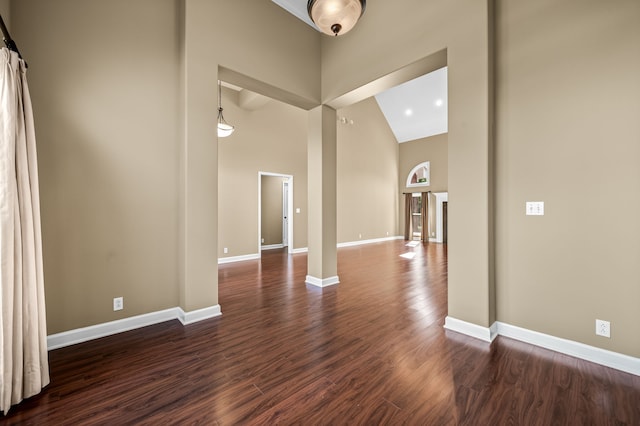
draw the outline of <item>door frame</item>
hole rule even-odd
[[[443,202],[448,202],[448,192],[437,192],[432,194],[434,194],[436,198],[436,242],[441,243],[443,242]]]
[[[284,246],[288,247],[290,239],[289,234],[288,224],[290,219],[289,212],[289,201],[290,183],[289,179],[283,179],[282,182],[283,205],[282,208],[283,215],[282,238],[282,242]],[[286,221],[286,226],[284,225]]]
[[[262,211],[261,207],[262,199],[262,177],[265,176],[279,177],[288,180],[288,210],[286,213],[288,220],[288,225],[287,229],[288,235],[288,242],[287,251],[290,255],[293,251],[293,224],[294,220],[293,211],[293,199],[294,179],[294,175],[270,172],[258,171],[258,209],[257,220],[258,224],[257,245],[257,252],[260,258],[262,254],[262,228],[261,224],[262,220]]]

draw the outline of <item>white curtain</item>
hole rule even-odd
[[[0,52],[0,272],[0,410],[6,414],[12,405],[38,393],[50,382],[47,351],[39,196],[36,147],[32,109],[26,78],[26,66],[16,53],[2,47]]]

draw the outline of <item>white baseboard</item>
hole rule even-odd
[[[361,245],[368,244],[383,242],[395,240],[401,240],[405,238],[402,236],[390,236],[392,237],[387,237],[372,239],[354,241],[348,242],[338,243],[337,246],[339,248],[355,246]]]
[[[517,340],[581,359],[615,369],[635,375],[640,376],[640,359],[577,342],[518,327],[497,321],[489,328],[480,326],[447,316],[445,320],[444,328],[460,333],[491,343],[498,335]]]
[[[95,325],[67,331],[47,336],[47,344],[48,350],[56,349],[135,329],[159,323],[177,319],[184,325],[221,315],[220,305],[216,305],[195,311],[185,312],[179,307],[172,308],[131,317]]]
[[[254,254],[244,255],[238,256],[219,258],[218,260],[218,264],[223,264],[243,261],[260,259],[260,255],[261,254],[258,253]]]
[[[188,325],[197,322],[215,317],[222,315],[220,305],[212,306],[193,311],[186,312],[180,307],[176,308],[179,310],[178,314],[178,318],[183,325]]]
[[[397,240],[403,240],[404,236],[393,236],[391,237],[386,237],[374,239],[362,240],[348,242],[338,243],[337,248],[356,246],[360,245],[383,242]],[[247,255],[219,258],[218,260],[218,264],[237,262],[242,261],[259,259],[261,254],[251,254]],[[308,247],[304,247],[300,248],[295,248],[290,250],[290,254],[308,253]],[[269,245],[261,246],[261,250],[279,249],[285,247],[282,245],[275,244],[277,245]]]
[[[484,327],[448,316],[445,319],[445,323],[444,328],[453,331],[467,335],[484,341],[490,343],[494,340],[497,335],[496,325],[495,324],[490,327]]]
[[[308,275],[307,274],[305,282],[307,282],[306,283],[317,287],[321,287],[321,288],[339,284],[339,280],[338,276],[331,277],[323,279],[318,278]]]
[[[261,250],[266,250],[281,249],[285,247],[283,244],[273,244],[271,245],[261,245]]]
[[[541,333],[500,322],[496,322],[498,333],[499,335],[521,341],[548,349],[581,359],[640,376],[640,359],[577,342]]]

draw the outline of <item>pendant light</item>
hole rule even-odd
[[[336,36],[346,33],[352,29],[365,11],[366,4],[366,0],[308,0],[307,8],[310,18],[323,33]]]
[[[222,81],[218,80],[218,101],[219,109],[218,107],[217,126],[217,134],[219,138],[227,137],[231,135],[234,131],[235,127],[231,125],[226,122],[223,116],[223,110],[221,102],[221,82]]]

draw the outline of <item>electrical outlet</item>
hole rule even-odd
[[[362,234],[359,234],[359,239],[362,239]]]
[[[264,245],[265,240],[263,237],[261,240],[262,245],[263,243]]]
[[[611,322],[602,320],[596,319],[596,331],[595,329],[596,335],[597,335],[605,337],[610,338],[610,323]]]
[[[228,253],[228,249],[226,246],[223,250],[223,253],[226,254]]]
[[[113,310],[115,311],[122,310],[123,308],[123,297],[117,297],[113,299]]]

